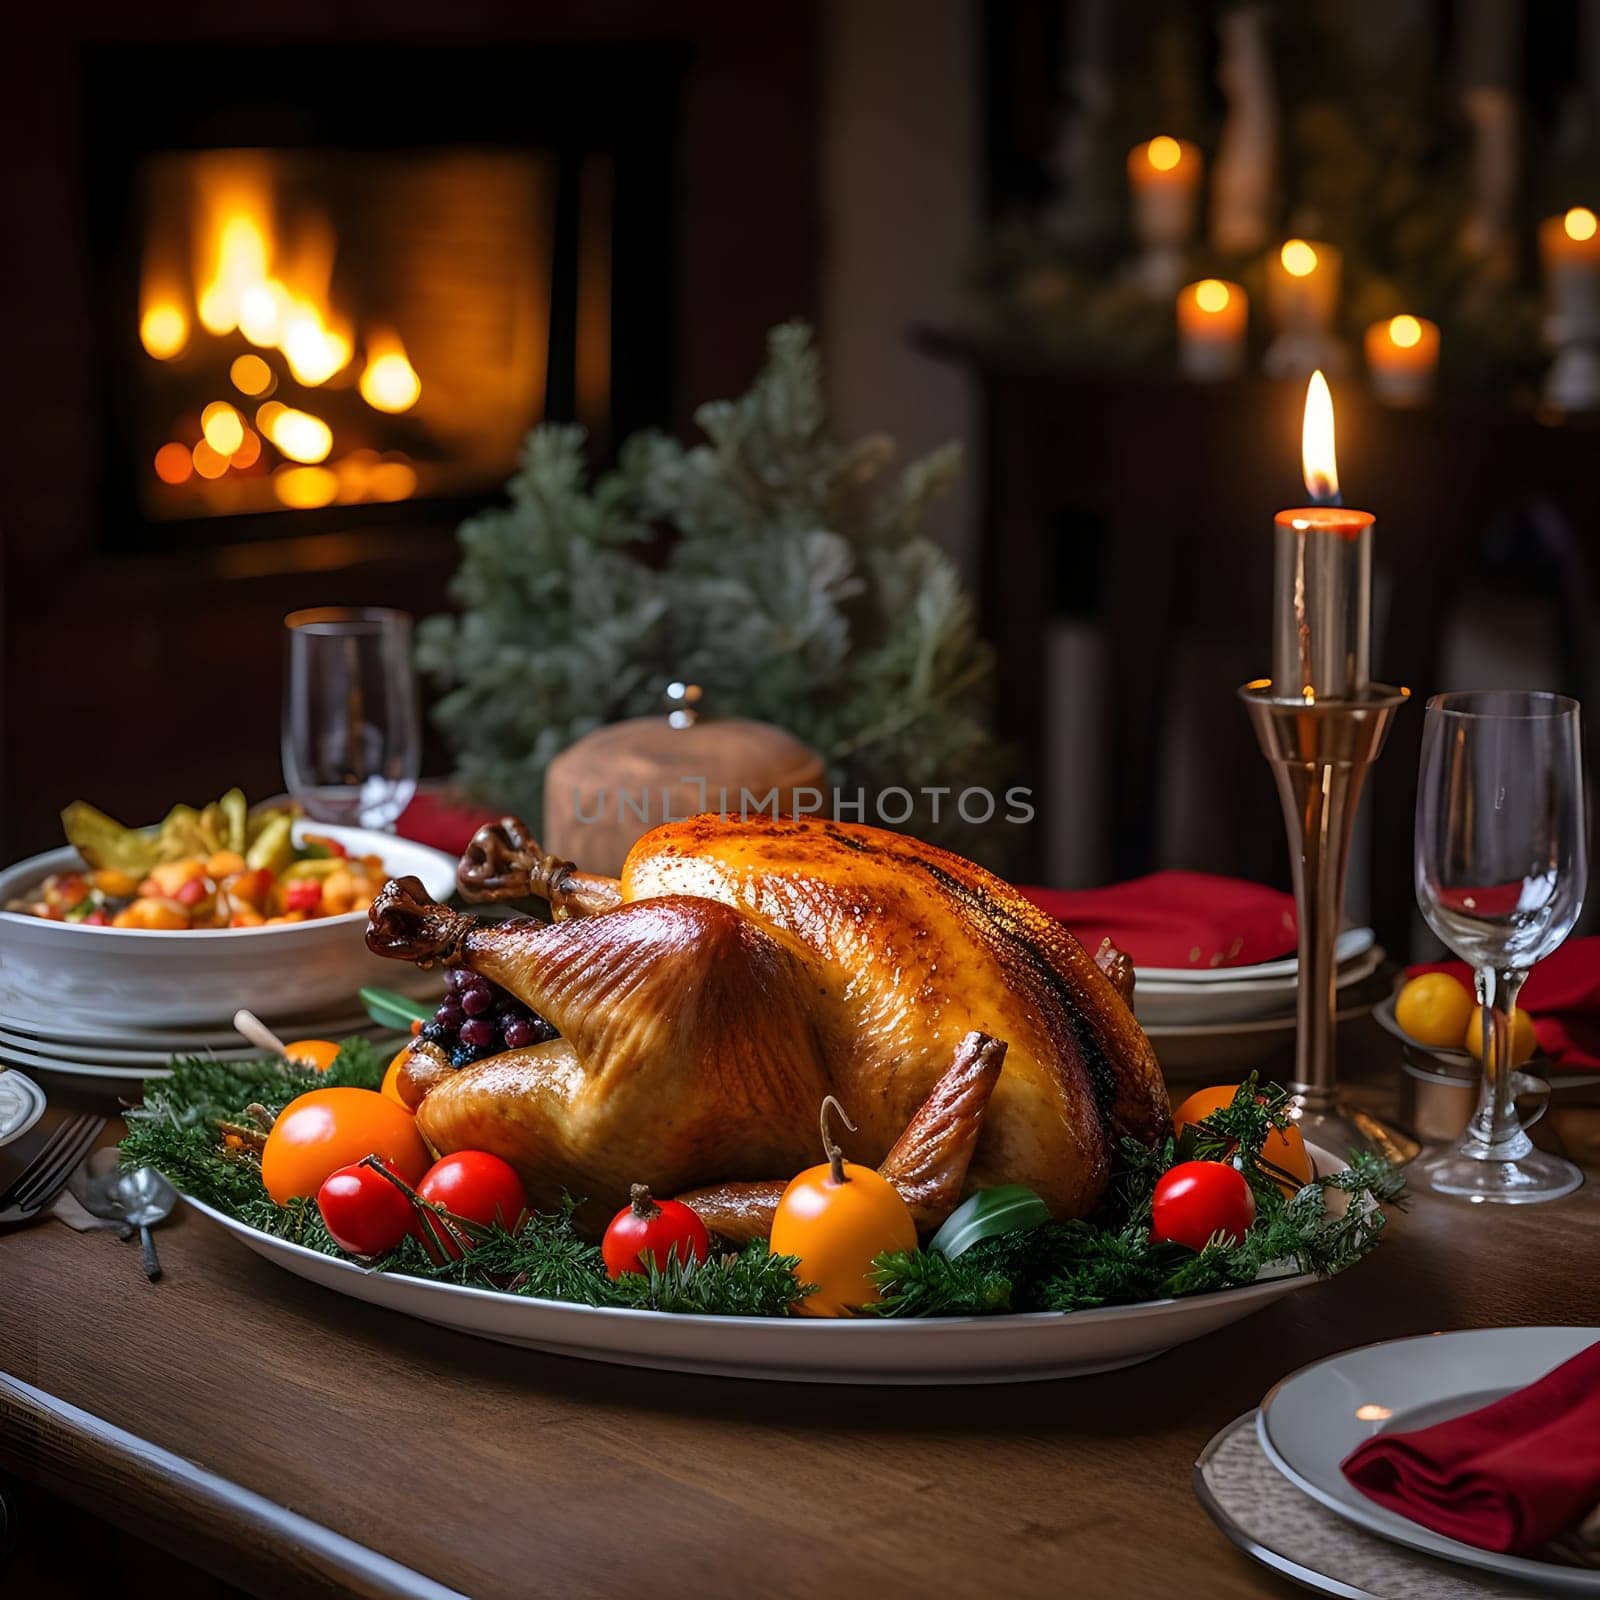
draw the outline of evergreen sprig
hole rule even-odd
[[[1159,1176],[1186,1147],[1232,1152],[1241,1162],[1255,1155],[1282,1114],[1282,1092],[1257,1087],[1252,1077],[1229,1106],[1154,1151],[1124,1140],[1107,1204],[1095,1220],[1051,1223],[983,1239],[952,1260],[934,1249],[879,1256],[873,1275],[884,1299],[872,1310],[887,1317],[940,1316],[1077,1310],[1223,1289],[1290,1272],[1336,1274],[1373,1248],[1386,1221],[1380,1203],[1398,1203],[1404,1179],[1376,1158],[1365,1156],[1287,1196],[1269,1176],[1257,1185],[1257,1220],[1239,1245],[1214,1244],[1199,1253],[1149,1238],[1150,1193]],[[276,1061],[220,1062],[204,1058],[174,1061],[172,1079],[149,1085],[145,1105],[130,1111],[121,1150],[125,1163],[155,1165],[183,1192],[254,1228],[331,1256],[342,1256],[312,1200],[296,1199],[280,1207],[265,1193],[255,1150],[228,1144],[225,1127],[248,1126],[253,1103],[275,1113],[308,1088],[379,1086],[383,1059],[370,1042],[350,1040],[323,1073]],[[785,1315],[811,1288],[797,1279],[798,1260],[771,1254],[762,1240],[694,1262],[609,1278],[600,1251],[574,1224],[575,1201],[568,1199],[558,1211],[531,1216],[513,1233],[500,1226],[474,1230],[475,1248],[454,1259],[437,1261],[411,1236],[374,1268],[436,1281],[595,1306],[762,1317]],[[1343,1211],[1327,1205],[1330,1192],[1349,1196]]]
[[[603,723],[657,711],[671,680],[698,682],[717,714],[747,716],[781,725],[823,753],[832,784],[871,797],[892,785],[910,789],[918,804],[904,825],[919,835],[973,845],[949,797],[968,784],[992,784],[1001,765],[985,701],[992,655],[976,634],[972,604],[949,557],[920,533],[929,506],[959,473],[959,449],[949,445],[888,477],[894,447],[880,436],[843,444],[829,430],[819,359],[809,327],[791,322],[770,332],[765,363],[746,396],[703,405],[695,415],[705,440],[689,447],[652,432],[628,440],[614,469],[590,483],[581,429],[546,424],[529,435],[505,505],[479,513],[460,528],[461,562],[451,588],[460,614],[427,619],[419,633],[419,659],[443,690],[435,718],[456,751],[458,780],[472,795],[540,823],[544,769],[564,746]],[[654,564],[640,559],[643,546],[666,534]],[[937,820],[925,787],[946,789]]]
[[[878,1257],[875,1278],[883,1298],[876,1311],[885,1316],[967,1315],[1001,1311],[1068,1311],[1221,1290],[1292,1272],[1332,1275],[1351,1266],[1375,1246],[1387,1220],[1381,1206],[1403,1204],[1403,1176],[1376,1157],[1354,1152],[1346,1168],[1285,1193],[1292,1176],[1262,1158],[1268,1135],[1290,1125],[1288,1093],[1249,1076],[1231,1102],[1185,1130],[1182,1138],[1148,1148],[1129,1138],[1122,1141],[1107,1203],[1093,1222],[1068,1221],[984,1240],[951,1262],[930,1251]],[[1159,1178],[1176,1160],[1236,1161],[1256,1198],[1256,1221],[1238,1245],[1214,1242],[1198,1252],[1150,1238],[1151,1195]],[[1349,1197],[1343,1208],[1329,1205],[1330,1191]]]

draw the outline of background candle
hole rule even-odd
[[[1136,234],[1145,246],[1174,247],[1186,243],[1194,233],[1203,160],[1196,145],[1163,134],[1134,147],[1127,158]]]
[[[1440,336],[1435,322],[1404,314],[1372,323],[1365,333],[1366,359],[1374,392],[1387,404],[1398,406],[1422,405],[1431,397],[1437,370]]]
[[[1567,335],[1589,333],[1600,312],[1600,222],[1589,208],[1575,207],[1558,217],[1547,218],[1540,226],[1539,239],[1552,315],[1566,325]]]
[[[1347,350],[1331,331],[1340,289],[1341,253],[1330,244],[1291,238],[1267,258],[1267,304],[1276,335],[1265,356],[1264,368],[1271,377],[1306,376],[1316,368],[1340,374],[1348,364]]]
[[[1366,512],[1333,505],[1339,496],[1331,397],[1321,373],[1316,372],[1308,388],[1302,439],[1303,469],[1308,494],[1319,504],[1279,512],[1275,519],[1275,567],[1272,682],[1276,698],[1347,699],[1359,695],[1368,686],[1370,671],[1371,542],[1374,517]]]
[[[1286,332],[1321,332],[1331,324],[1337,304],[1342,260],[1341,253],[1329,244],[1291,238],[1267,260],[1268,302],[1275,326]]]
[[[1235,375],[1243,364],[1248,316],[1248,299],[1241,285],[1216,279],[1205,279],[1180,289],[1176,302],[1180,361],[1183,372],[1197,379],[1212,380]]]
[[[1545,402],[1562,411],[1583,411],[1600,407],[1600,222],[1589,208],[1577,207],[1541,223],[1539,237],[1547,291],[1547,311],[1543,334],[1558,353],[1544,381]]]

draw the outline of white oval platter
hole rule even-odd
[[[764,1380],[887,1385],[995,1384],[1075,1377],[1131,1366],[1240,1320],[1281,1298],[1319,1282],[1314,1275],[1286,1271],[1241,1288],[1158,1301],[1072,1312],[914,1319],[745,1318],[602,1308],[463,1287],[375,1271],[257,1231],[190,1197],[188,1205],[225,1228],[256,1254],[327,1289],[451,1329],[552,1354],[671,1371]],[[1320,1150],[1313,1157],[1320,1172],[1335,1170],[1340,1164]]]

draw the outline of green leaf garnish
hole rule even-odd
[[[978,1191],[959,1205],[934,1236],[927,1248],[954,1260],[981,1240],[1014,1231],[1029,1229],[1051,1220],[1050,1209],[1035,1192],[1023,1185],[1005,1185]]]

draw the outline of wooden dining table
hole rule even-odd
[[[1439,1329],[1599,1322],[1600,1185],[1592,1182],[1558,1204],[1478,1208],[1416,1193],[1368,1260],[1222,1331],[1136,1367],[1077,1380],[967,1387],[847,1387],[695,1377],[543,1355],[446,1331],[311,1285],[254,1256],[200,1215],[183,1210],[158,1232],[164,1276],[147,1283],[136,1246],[49,1220],[0,1238],[0,1469],[51,1504],[66,1503],[220,1578],[229,1592],[279,1596],[674,1597],[1152,1596],[1286,1596],[1299,1591],[1234,1548],[1196,1500],[1191,1470],[1206,1442],[1283,1376],[1334,1351]],[[1365,1020],[1341,1030],[1346,1064],[1381,1106],[1401,1081],[1393,1042]],[[72,1594],[70,1587],[31,1590],[0,1566],[0,1594]],[[31,1569],[25,1507],[20,1571]]]

